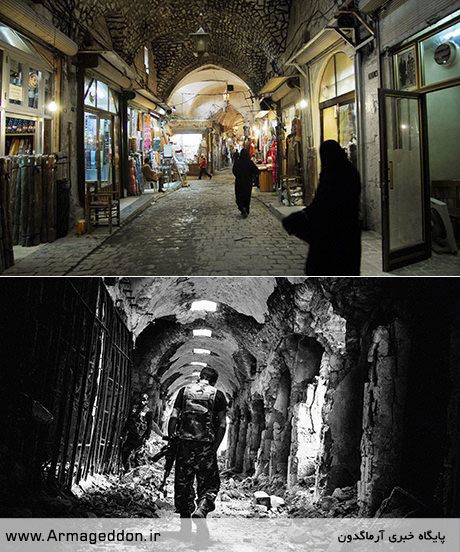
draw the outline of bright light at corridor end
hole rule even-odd
[[[203,354],[210,355],[212,351],[205,349],[195,348],[197,349],[193,349],[193,353],[196,354]]]
[[[200,336],[205,337],[212,337],[212,330],[204,329],[195,329],[197,330],[193,330],[193,335],[196,337]]]
[[[216,312],[217,308],[217,303],[210,301],[204,300],[200,300],[202,301],[196,301],[192,303],[191,308],[192,311],[201,311]]]

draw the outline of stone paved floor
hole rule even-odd
[[[111,236],[103,228],[88,236],[66,238],[45,246],[20,261],[4,274],[9,275],[70,275],[74,276],[101,275],[275,275],[303,275],[307,246],[297,239],[286,236],[268,194],[257,194],[253,201],[251,215],[247,220],[242,220],[234,204],[233,179],[227,170],[219,174],[210,181],[192,181],[190,187],[169,194],[144,211]],[[436,256],[429,261],[400,270],[391,275],[460,275],[460,257]],[[381,243],[378,234],[368,232],[363,235],[363,253],[362,274],[368,276],[382,276],[381,263]]]

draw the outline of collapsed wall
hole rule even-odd
[[[300,283],[280,279],[266,300],[264,323],[238,311],[238,304],[220,305],[217,313],[194,320],[191,326],[173,318],[168,320],[167,336],[160,338],[164,320],[150,324],[137,338],[134,372],[137,393],[148,391],[157,406],[157,397],[161,397],[161,416],[157,408],[157,416],[165,421],[170,403],[177,389],[193,376],[179,377],[176,372],[169,379],[161,378],[171,363],[172,351],[187,342],[191,327],[210,327],[223,353],[210,362],[218,368],[229,405],[228,416],[226,463],[228,469],[268,481],[284,481],[289,489],[300,484],[314,487],[316,499],[330,495],[338,488],[356,487],[361,516],[373,515],[395,487],[404,486],[417,498],[422,495],[419,483],[408,477],[405,470],[412,427],[407,421],[411,386],[417,376],[414,353],[423,339],[419,334],[420,324],[409,301],[401,299],[391,285],[366,281],[310,280]],[[426,503],[432,500],[442,469],[444,449],[431,473],[429,498],[424,496]],[[175,359],[176,369],[184,369]],[[447,385],[442,392],[449,394]]]

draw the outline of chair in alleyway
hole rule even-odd
[[[103,187],[99,182],[86,182],[86,219],[90,228],[96,227],[102,225],[107,225],[111,234],[114,226],[120,226],[120,201],[119,192],[112,189],[112,185]]]

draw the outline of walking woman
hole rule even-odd
[[[346,153],[336,141],[330,140],[323,143],[320,148],[321,168],[320,182],[313,203],[304,210],[289,216],[283,220],[283,225],[287,232],[309,243],[310,247],[306,267],[306,274],[312,276],[359,276],[361,260],[361,228],[359,219],[361,186],[359,172],[349,160]]]
[[[259,174],[259,170],[250,158],[249,151],[245,148],[243,148],[233,167],[233,173],[236,177],[235,186],[236,203],[244,219],[249,215],[250,209],[251,197],[254,178]]]

